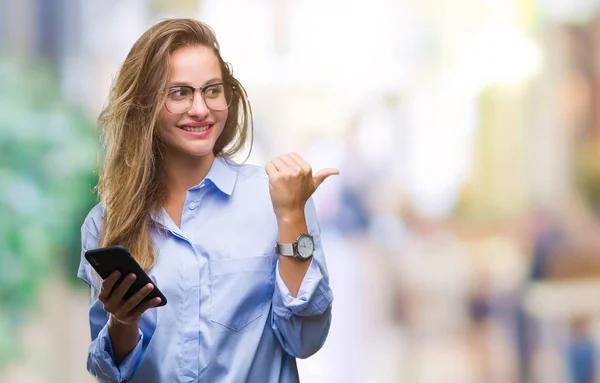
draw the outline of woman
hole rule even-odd
[[[337,169],[326,169],[313,176],[310,166],[294,152],[275,158],[263,169],[255,166],[234,164],[230,157],[245,147],[252,114],[245,92],[221,57],[213,31],[205,24],[189,19],[163,20],[144,33],[131,49],[114,83],[108,105],[99,117],[106,152],[98,186],[100,202],[89,214],[82,227],[82,251],[118,244],[125,246],[166,296],[169,304],[158,308],[159,297],[137,306],[153,287],[150,283],[125,302],[122,298],[135,277],[130,275],[117,285],[117,271],[102,282],[83,257],[77,275],[92,287],[89,315],[92,339],[88,355],[87,369],[99,382],[298,382],[295,358],[305,358],[318,351],[326,339],[331,320],[332,299],[314,206],[310,196],[325,178],[338,173]]]

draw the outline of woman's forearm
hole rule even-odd
[[[125,324],[117,321],[111,315],[108,322],[108,330],[112,347],[116,365],[118,366],[136,346],[138,342],[138,336],[139,332],[137,323],[133,324]]]
[[[285,283],[293,297],[297,296],[302,282],[310,264],[310,259],[305,260],[289,257],[279,257],[279,270],[281,278]],[[280,243],[291,243],[295,241],[301,233],[308,233],[305,215],[301,212],[298,214],[283,218],[278,218],[279,240]]]

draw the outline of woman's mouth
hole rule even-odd
[[[198,133],[206,131],[212,127],[212,123],[208,125],[201,126],[195,127],[187,126],[183,126],[180,128],[188,132]]]
[[[210,137],[214,123],[193,123],[191,124],[187,124],[179,126],[180,129],[184,131],[186,135],[194,139],[205,139]]]

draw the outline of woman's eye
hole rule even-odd
[[[189,97],[189,90],[188,90],[184,88],[180,88],[176,89],[173,89],[170,94],[171,97],[176,98],[184,98]]]
[[[222,86],[216,86],[208,88],[205,90],[205,94],[209,97],[214,97],[220,95],[222,92],[223,91]]]

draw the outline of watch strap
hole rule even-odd
[[[293,243],[279,244],[279,242],[276,246],[276,253],[280,255],[293,257],[295,256]]]

